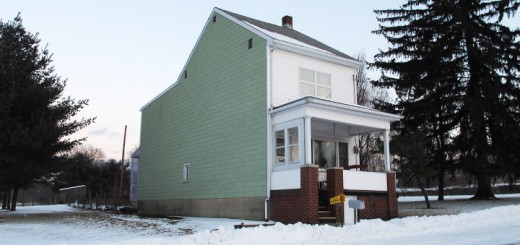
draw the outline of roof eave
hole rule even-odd
[[[214,12],[218,13],[223,16],[234,22],[239,25],[252,32],[257,35],[266,40],[267,44],[268,45],[272,45],[272,44],[274,40],[273,38],[261,31],[257,29],[250,25],[249,25],[242,21],[230,15],[218,8],[214,8]]]
[[[273,38],[273,44],[269,46],[273,47],[272,48],[284,50],[300,54],[327,61],[338,64],[343,65],[354,68],[359,68],[362,64],[361,62],[356,60],[348,59],[329,53],[314,49],[282,41]]]
[[[331,101],[310,96],[306,96],[276,108],[269,111],[269,113],[273,115],[299,106],[306,105],[311,105],[330,109],[334,108],[339,110],[352,112],[367,115],[371,117],[389,121],[390,122],[396,122],[404,118],[403,116],[380,111],[373,109],[357,105],[347,104]]]

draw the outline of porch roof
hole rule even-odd
[[[390,123],[398,121],[403,118],[402,116],[384,112],[362,106],[349,104],[345,104],[314,97],[310,96],[307,96],[272,109],[268,112],[273,116],[273,124],[276,124],[300,118],[317,118],[329,121],[342,123],[348,125],[361,127],[365,130],[361,130],[357,133],[363,133],[360,131],[372,131],[370,129],[390,129]]]

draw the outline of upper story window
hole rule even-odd
[[[299,81],[300,92],[300,96],[314,96],[324,98],[331,98],[331,82],[330,75],[328,74],[302,68],[300,68],[300,77]]]

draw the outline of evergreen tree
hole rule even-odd
[[[400,125],[400,130],[419,128],[424,129],[432,143],[430,147],[433,153],[430,163],[438,169],[440,181],[454,161],[455,155],[461,167],[477,179],[478,189],[474,198],[490,199],[494,197],[491,187],[491,177],[503,174],[507,166],[520,164],[518,161],[520,152],[516,148],[520,139],[520,88],[519,67],[520,46],[518,42],[520,31],[512,30],[500,24],[503,17],[514,14],[520,5],[517,0],[486,1],[458,0],[410,0],[398,9],[375,11],[381,24],[380,29],[374,32],[383,35],[392,45],[388,51],[383,51],[377,55],[373,66],[382,70],[384,74],[382,78],[376,85],[395,88],[398,98],[395,104],[386,104],[386,109],[404,114],[405,118]]]
[[[40,41],[37,36],[27,32],[23,26],[21,18],[19,14],[13,21],[4,22],[0,21],[0,165],[0,178],[5,186],[13,190],[11,210],[16,210],[17,193],[20,188],[26,188],[39,179],[57,170],[61,161],[59,155],[80,143],[83,139],[73,140],[64,138],[93,122],[93,119],[71,120],[87,103],[87,99],[76,101],[69,97],[63,97],[62,95],[66,82],[54,73],[54,68],[50,65],[52,56],[46,48],[40,49],[39,45]]]

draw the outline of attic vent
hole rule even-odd
[[[253,39],[252,38],[248,40],[248,49],[251,49],[253,46]]]
[[[215,23],[216,21],[216,15],[212,17],[212,22]]]
[[[282,26],[290,29],[293,29],[293,20],[291,16],[290,16],[287,15],[282,18]]]
[[[184,78],[187,78],[188,76],[188,72],[186,69],[184,72]]]

